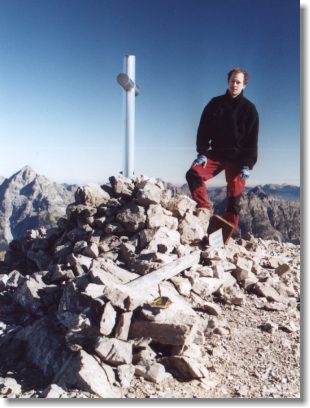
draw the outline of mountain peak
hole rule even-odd
[[[249,190],[249,194],[254,194],[261,198],[269,197],[268,196],[264,190],[263,186],[259,185]]]
[[[37,173],[28,165],[27,165],[11,176],[11,178],[9,179],[14,180],[12,179],[16,180],[29,181],[29,182],[33,180],[37,175]]]

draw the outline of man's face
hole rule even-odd
[[[236,97],[237,96],[244,90],[246,86],[244,84],[244,74],[242,73],[234,73],[236,74],[232,74],[228,82],[228,89],[232,97]]]

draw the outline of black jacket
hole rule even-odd
[[[197,134],[197,152],[215,160],[223,160],[239,162],[241,167],[247,165],[251,170],[257,161],[257,146],[258,140],[259,118],[255,105],[243,96],[243,92],[233,99],[228,90],[225,95],[215,97],[208,103],[203,112],[200,121]]]

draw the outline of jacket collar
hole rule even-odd
[[[228,99],[231,103],[237,103],[243,99],[243,91],[241,91],[241,92],[237,97],[233,98],[230,93],[228,89],[227,88],[226,94],[225,94]]]

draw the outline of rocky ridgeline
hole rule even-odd
[[[26,166],[7,179],[0,179],[0,259],[2,259],[1,252],[7,250],[9,242],[13,239],[23,236],[28,229],[34,228],[38,228],[43,225],[47,228],[54,226],[59,218],[64,216],[66,207],[74,198],[74,192],[77,186],[68,186],[56,183],[51,181],[44,176],[38,175],[30,166]]]
[[[88,396],[109,398],[126,397],[126,391],[138,377],[158,384],[173,378],[182,381],[196,380],[207,381],[212,363],[209,354],[204,352],[205,343],[212,344],[211,337],[225,335],[229,330],[229,324],[221,319],[223,305],[246,307],[248,296],[257,297],[258,307],[268,310],[284,310],[296,307],[296,299],[299,295],[299,259],[295,244],[268,242],[249,236],[247,240],[232,241],[223,248],[215,248],[208,245],[207,229],[211,214],[206,210],[197,210],[195,202],[185,195],[173,197],[161,182],[141,176],[134,180],[119,176],[110,178],[111,185],[102,186],[90,184],[76,190],[75,202],[67,207],[66,217],[59,220],[57,228],[29,230],[23,238],[12,241],[1,266],[0,285],[1,314],[0,319],[1,393],[6,396],[43,397]],[[20,391],[30,366],[40,370],[40,383],[32,385],[33,391]],[[267,321],[262,330],[269,331],[273,329]],[[157,298],[168,301],[165,306],[156,302]],[[296,327],[286,326],[284,330],[295,331]],[[18,382],[13,379],[16,372],[20,374]]]

